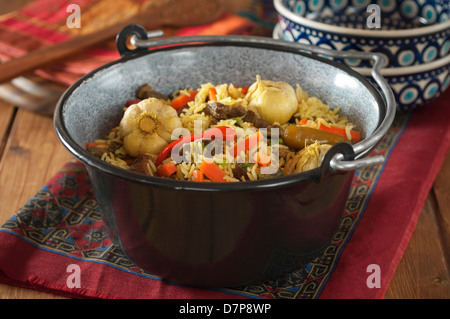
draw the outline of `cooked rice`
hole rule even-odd
[[[316,122],[309,125],[310,126],[316,128],[320,125],[324,125],[328,127],[332,125],[345,129],[348,139],[351,139],[350,131],[356,126],[349,122],[347,117],[338,115],[341,109],[337,107],[332,109],[322,101],[316,97],[310,97],[307,92],[304,91],[298,83],[296,86],[296,93],[299,104],[298,112],[294,115],[297,125],[301,119],[306,119]]]
[[[204,110],[207,105],[209,89],[215,88],[218,102],[227,105],[233,105],[237,103],[247,109],[248,103],[241,87],[236,87],[232,84],[213,85],[212,83],[205,83],[199,88],[194,100],[188,103],[187,107],[179,115],[183,128],[187,129],[192,133],[196,132],[196,125],[200,124],[202,132],[211,127],[222,126],[228,126],[236,131],[238,138],[237,143],[249,136],[251,130],[255,130],[252,123],[244,122],[241,118],[217,121],[213,123],[211,116],[205,114]],[[249,154],[254,154],[260,145],[255,146],[247,153],[241,152],[235,158],[228,153],[226,149],[210,158],[205,156],[202,141],[189,142],[190,147],[183,147],[185,157],[189,160],[176,164],[177,172],[171,177],[180,180],[193,180],[193,173],[199,169],[199,165],[204,161],[212,161],[227,174],[226,180],[235,182],[248,180],[255,181],[260,178],[261,167],[253,161]],[[332,108],[316,97],[311,97],[297,83],[296,88],[296,94],[298,102],[298,108],[293,118],[297,124],[302,120],[309,120],[305,125],[317,128],[320,125],[343,127],[351,140],[350,131],[355,127],[345,116],[341,116],[339,108]],[[125,161],[128,155],[123,145],[123,141],[119,134],[119,127],[117,126],[103,139],[95,140],[106,147],[115,142],[120,146],[113,152],[105,152],[101,159],[111,164],[128,170],[132,169],[132,163]],[[283,168],[287,162],[295,156],[295,152],[289,152],[285,158],[278,158],[279,150],[289,150],[288,146],[280,142],[266,147],[265,151],[279,168]],[[157,171],[155,164],[156,155],[152,155],[145,165],[148,175],[155,176]],[[246,164],[246,175],[239,179],[234,176],[233,170],[242,163]],[[190,95],[191,89],[178,90],[177,95]],[[164,163],[172,162],[170,156]]]

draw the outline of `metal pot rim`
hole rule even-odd
[[[324,166],[306,172],[263,180],[231,183],[202,183],[187,181],[180,181],[166,178],[154,177],[122,169],[97,158],[75,142],[68,132],[64,120],[64,105],[75,89],[99,72],[118,64],[152,54],[157,52],[175,50],[191,47],[202,47],[220,45],[221,41],[230,46],[260,48],[274,50],[303,55],[308,58],[315,59],[338,68],[361,81],[371,93],[377,101],[382,113],[384,117],[378,125],[382,132],[375,132],[366,139],[375,134],[380,136],[366,145],[360,147],[361,152],[357,152],[356,158],[363,156],[371,150],[388,129],[393,121],[392,106],[387,105],[379,92],[371,85],[367,79],[350,68],[331,60],[307,53],[301,51],[309,49],[309,46],[266,38],[246,36],[195,36],[193,37],[182,37],[194,44],[163,47],[167,39],[153,41],[153,45],[158,48],[151,50],[139,50],[135,53],[124,56],[120,59],[106,64],[84,75],[66,90],[57,103],[54,114],[54,124],[57,135],[61,142],[72,154],[89,168],[96,169],[113,176],[136,183],[146,184],[150,186],[172,189],[176,191],[195,191],[220,192],[273,190],[279,188],[310,181],[319,181],[323,176]],[[340,170],[336,162],[340,162],[346,155],[337,154],[326,166],[332,166],[331,170],[325,170],[329,173]],[[383,58],[375,54],[360,54],[352,53],[357,55],[356,58],[375,59],[375,63],[381,68]],[[360,168],[362,164],[351,165],[352,160],[341,166],[341,171],[351,171]],[[336,51],[319,48],[313,48],[319,53],[331,53]],[[199,43],[211,39],[219,43]],[[378,76],[383,80],[374,66],[374,77]],[[372,164],[380,164],[380,158],[376,158]],[[343,53],[347,57],[354,57],[354,55]],[[168,42],[177,43],[176,39]],[[364,161],[356,159],[355,162]]]

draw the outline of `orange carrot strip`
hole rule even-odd
[[[262,152],[257,152],[254,158],[257,163],[261,166],[266,167],[270,165],[271,163],[271,157],[266,154]]]
[[[89,141],[86,145],[86,149],[91,148],[89,147],[94,147],[102,145],[106,146],[106,143],[90,142]]]
[[[200,170],[194,170],[192,174],[193,181],[199,182],[203,182],[204,180],[204,175],[202,171]]]
[[[299,126],[306,125],[308,122],[308,120],[303,118],[303,119],[300,120],[298,124],[301,125]]]
[[[223,177],[227,176],[227,173],[222,170],[217,166],[213,163],[203,162],[199,165],[199,169],[203,172],[205,176],[211,180],[213,182],[227,182],[227,180]]]
[[[211,88],[210,88],[208,92],[208,96],[209,100],[213,101],[217,101],[217,92],[215,88],[213,87]]]

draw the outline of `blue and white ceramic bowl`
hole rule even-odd
[[[449,20],[449,5],[448,0],[288,0],[283,2],[287,9],[299,16],[320,22],[338,26],[362,29],[372,29],[371,25],[367,23],[367,18],[373,12],[367,12],[374,9],[373,5],[377,6],[380,14],[381,22],[384,30],[411,29],[428,25],[437,24]]]
[[[450,83],[450,54],[446,58],[440,59],[436,61],[418,66],[398,68],[387,68],[382,70],[381,73],[391,87],[396,99],[398,110],[409,110],[426,105],[437,97],[449,87]],[[367,68],[353,68],[359,73],[366,76],[370,76],[370,70]]]
[[[450,62],[450,4],[448,0],[301,0],[274,0],[275,7],[279,14],[279,22],[274,33],[275,37],[290,41],[310,44],[342,51],[355,51],[376,52],[386,57],[383,75],[391,85],[397,99],[398,109],[411,109],[421,106],[436,97],[448,87]],[[367,72],[369,62],[352,59],[339,61],[349,66]]]

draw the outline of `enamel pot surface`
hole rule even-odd
[[[390,128],[394,115],[395,104],[390,90],[378,73],[379,56],[363,55],[357,57],[375,61],[374,77],[379,87],[375,88],[365,78],[346,67],[319,56],[334,53],[293,43],[264,38],[243,36],[190,37],[149,40],[138,26],[124,29],[118,38],[118,48],[122,58],[87,74],[68,89],[58,103],[54,117],[56,131],[61,141],[70,152],[86,166],[105,224],[114,243],[120,246],[129,258],[141,268],[159,277],[179,283],[211,287],[238,286],[257,280],[272,279],[306,264],[321,253],[338,227],[346,202],[354,171],[362,167],[381,164],[383,158],[366,156]],[[342,113],[358,126],[364,139],[355,145],[337,144],[327,154],[321,167],[304,173],[252,182],[230,183],[197,183],[147,176],[115,167],[91,155],[85,148],[86,143],[102,137],[119,123],[125,102],[133,98],[137,88],[145,83],[166,94],[182,88],[198,88],[203,83],[249,85],[255,81],[257,75],[264,79],[287,82],[294,86],[299,83],[306,92],[321,99],[332,107],[340,107]],[[126,49],[122,40],[131,36],[138,48],[134,50]]]

